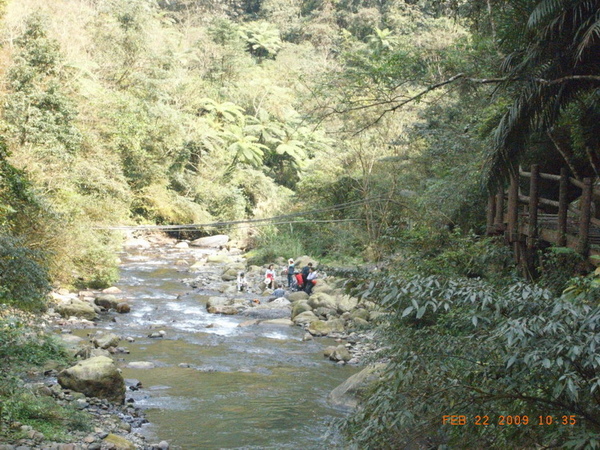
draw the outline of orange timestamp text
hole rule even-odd
[[[577,424],[577,415],[539,415],[535,416],[525,415],[500,415],[496,416],[484,415],[469,416],[465,415],[442,415],[442,425],[461,426],[469,425],[482,426],[488,426],[492,425],[501,426],[517,426],[521,425],[525,426],[529,425],[538,426],[553,426],[551,425],[573,426]]]

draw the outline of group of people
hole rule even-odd
[[[296,272],[295,267],[294,259],[289,259],[287,271],[288,279],[288,288],[300,290],[303,290],[310,295],[313,288],[317,283],[318,273],[310,261],[300,272]]]
[[[317,283],[318,273],[310,261],[300,272],[296,272],[294,260],[289,258],[286,273],[287,273],[288,289],[303,290],[310,295],[314,286]],[[281,285],[275,285],[276,273],[273,264],[270,264],[265,273],[264,283],[268,289],[282,289]],[[248,283],[243,272],[238,273],[237,286],[239,292],[247,290]]]

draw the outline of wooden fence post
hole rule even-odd
[[[494,228],[494,222],[496,214],[496,196],[491,194],[488,198],[487,212],[486,221],[486,233],[488,236],[493,235],[495,231]]]
[[[504,188],[499,186],[496,196],[496,206],[494,224],[495,232],[500,233],[504,232]]]
[[[582,190],[582,195],[580,201],[580,216],[579,231],[578,252],[585,256],[588,253],[589,245],[588,241],[590,224],[591,212],[592,188],[592,180],[589,178],[583,178],[584,186]]]
[[[508,196],[507,214],[508,228],[507,230],[508,234],[508,241],[511,243],[517,241],[518,227],[518,179],[516,175],[511,175]]]
[[[567,240],[566,236],[567,228],[568,196],[568,186],[569,182],[568,177],[568,173],[566,168],[561,168],[560,176],[559,193],[558,223],[558,239],[557,246],[563,247],[567,245]]]
[[[521,265],[521,246],[519,242],[518,206],[519,193],[518,182],[518,173],[511,175],[508,195],[507,216],[508,225],[507,228],[507,233],[508,243],[513,243],[513,254],[515,261],[518,265]]]
[[[539,165],[535,164],[531,166],[530,186],[529,195],[529,220],[528,233],[529,237],[527,245],[530,250],[535,247],[538,236],[538,214],[539,192]]]

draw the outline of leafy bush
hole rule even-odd
[[[67,430],[86,430],[89,426],[84,414],[71,408],[57,405],[52,399],[45,397],[41,398],[34,395],[24,387],[21,378],[27,370],[33,367],[39,367],[51,360],[59,364],[67,363],[70,359],[65,349],[55,336],[47,334],[40,328],[33,325],[35,316],[0,304],[0,367],[0,423],[17,421],[30,426],[44,434],[47,439],[62,440],[67,437]]]
[[[34,317],[23,312],[12,309],[5,305],[0,305],[0,360],[4,361],[0,369],[0,373],[7,373],[13,368],[23,369],[29,365],[42,365],[48,360],[66,360],[67,354],[64,348],[53,335],[49,335],[31,325]]]
[[[46,295],[50,289],[47,270],[44,264],[44,258],[42,252],[26,248],[21,240],[8,236],[0,236],[0,302],[28,310],[35,311],[44,310],[46,303]]]
[[[22,391],[17,394],[3,400],[3,404],[0,410],[0,421],[13,422],[19,422],[43,433],[46,439],[57,440],[69,440],[69,431],[77,430],[80,431],[89,431],[91,428],[89,423],[89,419],[84,412],[76,410],[73,406],[62,406],[57,404],[53,399],[46,397],[38,397],[27,391]]]
[[[262,230],[254,245],[256,246],[256,250],[251,253],[247,263],[261,265],[271,263],[278,258],[282,257],[286,259],[290,258],[295,258],[305,254],[303,243],[301,237],[288,231],[279,231],[273,227],[269,227]]]
[[[544,251],[540,251],[540,264],[538,269],[540,273],[539,282],[552,291],[555,295],[559,295],[565,289],[572,278],[580,271],[584,264],[584,259],[581,254],[570,248],[566,247],[550,247]]]
[[[494,238],[483,238],[472,233],[464,234],[459,230],[443,230],[435,229],[425,226],[418,226],[407,230],[399,231],[393,238],[396,248],[402,257],[402,263],[403,269],[413,273],[432,275],[455,276],[463,276],[472,278],[481,277],[492,280],[500,278],[511,274],[514,269],[514,264],[510,250],[503,242],[496,242]]]
[[[600,412],[597,396],[600,385],[600,361],[598,357],[600,305],[582,301],[582,297],[597,298],[599,282],[579,290],[580,295],[554,298],[549,291],[526,283],[496,286],[478,279],[415,276],[407,279],[394,275],[369,280],[361,295],[375,301],[392,313],[382,334],[389,361],[386,372],[362,406],[344,425],[345,432],[362,448],[408,448],[420,445],[434,446],[447,445],[458,448],[484,447],[489,448],[531,447],[552,445],[576,448],[590,448],[600,428],[597,418]],[[529,416],[529,426],[499,426],[500,416]],[[443,416],[451,414],[465,415],[469,423],[465,426],[442,425]],[[539,416],[552,416],[561,426],[538,426]],[[474,426],[476,416],[489,416],[489,426]],[[575,426],[562,424],[563,417],[577,422]]]

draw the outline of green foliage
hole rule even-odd
[[[539,267],[540,276],[539,283],[549,289],[557,296],[561,294],[572,281],[574,276],[580,274],[585,265],[585,261],[582,255],[572,249],[565,247],[551,247],[539,253],[541,259]]]
[[[599,306],[568,297],[553,298],[548,290],[521,282],[497,287],[478,279],[415,276],[407,279],[392,272],[366,281],[362,296],[376,302],[391,314],[383,334],[389,360],[385,375],[359,409],[346,423],[345,430],[357,445],[372,448],[398,448],[426,438],[430,445],[445,445],[464,448],[482,444],[488,448],[540,445],[564,445],[571,440],[589,441],[598,432],[596,399],[600,369],[595,347],[600,340],[595,323],[600,316]],[[538,426],[498,427],[499,415],[527,415],[536,424],[540,415],[576,416],[577,425],[556,427],[551,431]],[[441,418],[449,414],[465,414],[470,422],[468,434],[458,427],[443,424]],[[489,415],[491,426],[474,426],[476,415]]]
[[[61,58],[58,43],[48,37],[41,16],[34,14],[28,18],[24,33],[14,41],[18,50],[14,66],[9,70],[8,77],[10,92],[6,99],[3,115],[12,137],[18,141],[20,145],[29,144],[38,144],[51,156],[65,160],[67,156],[66,152],[74,152],[82,140],[80,134],[73,124],[76,112],[71,101],[65,94],[62,85],[66,79],[61,69]]]
[[[260,59],[274,57],[281,48],[282,44],[279,34],[279,30],[273,25],[267,22],[259,21],[261,22],[250,22],[243,25],[239,31],[242,38],[246,43],[249,52],[254,56]]]
[[[471,233],[463,234],[458,228],[453,231],[435,229],[428,227],[419,226],[406,230],[401,230],[394,236],[386,237],[395,242],[395,248],[400,252],[403,263],[403,269],[415,274],[465,277],[474,278],[485,278],[493,282],[499,278],[510,276],[515,269],[510,250],[501,242],[497,242],[492,238],[482,238]]]
[[[26,391],[24,391],[3,400],[2,404],[0,422],[17,422],[27,425],[44,434],[45,438],[51,440],[66,441],[71,438],[69,431],[90,431],[89,419],[84,412],[76,410],[73,406],[64,406],[57,404],[52,398],[36,396]]]
[[[46,305],[46,296],[50,289],[47,271],[42,253],[25,247],[22,241],[5,235],[0,235],[0,301],[5,304],[15,306],[26,310],[35,311],[44,310]]]
[[[254,243],[256,249],[249,255],[248,264],[262,265],[271,263],[281,257],[285,259],[292,257],[293,258],[306,254],[304,244],[302,240],[304,236],[299,233],[294,233],[286,227],[279,230],[272,227],[261,228],[259,235]]]

